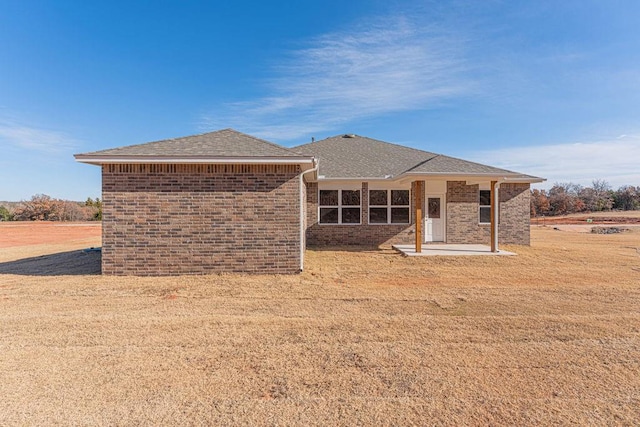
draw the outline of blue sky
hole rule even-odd
[[[100,168],[74,162],[73,154],[232,127],[289,147],[341,133],[354,133],[546,177],[541,189],[568,180],[588,186],[593,179],[605,179],[614,187],[640,184],[640,1],[624,1],[396,1],[248,2],[238,1],[184,2],[156,1],[120,2],[0,0],[0,200],[24,200],[37,193],[77,200],[100,196]]]

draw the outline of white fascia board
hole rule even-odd
[[[456,174],[430,173],[408,173],[393,177],[386,178],[376,177],[337,177],[327,178],[319,174],[316,182],[334,183],[359,181],[357,182],[404,183],[414,180],[438,180],[461,181],[473,182],[473,183],[494,181],[518,183],[537,183],[547,181],[543,178],[533,177],[511,177],[502,175],[478,173],[474,174]]]
[[[478,173],[456,174],[430,173],[408,173],[401,175],[401,179],[435,179],[433,178],[451,180],[475,182],[484,181],[494,181],[520,183],[537,183],[546,181],[546,179],[537,177],[523,177],[493,174],[494,173]]]
[[[387,179],[378,177],[353,177],[327,178],[322,175],[318,175],[317,182],[341,182],[348,181],[350,182],[357,181],[369,182],[378,181],[388,182],[392,179],[388,178]]]
[[[314,159],[310,157],[175,157],[153,156],[103,156],[81,155],[74,155],[75,159],[79,162],[97,165],[108,164],[291,164],[302,165],[304,170],[311,169],[314,165]],[[308,165],[308,168],[303,167]]]
[[[547,181],[547,179],[545,178],[533,177],[535,178],[516,178],[504,177],[502,182],[509,183],[507,182],[520,183],[539,183]]]

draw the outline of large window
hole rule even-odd
[[[319,224],[360,224],[361,212],[361,199],[360,190],[319,190]]]
[[[481,224],[486,223],[491,223],[491,190],[479,190],[479,221]]]
[[[373,189],[369,191],[369,224],[410,224],[410,195],[409,190],[377,190]]]

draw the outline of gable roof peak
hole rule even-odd
[[[226,158],[289,157],[301,157],[298,153],[274,143],[228,128],[219,130],[177,138],[173,138],[114,148],[76,155],[76,159],[99,156],[104,157],[134,157],[193,158]]]

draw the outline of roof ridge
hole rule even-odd
[[[431,157],[420,162],[416,164],[410,168],[402,172],[403,173],[404,173],[408,172],[425,164],[437,158],[438,157],[442,157],[443,155],[435,153],[430,153],[435,155]]]
[[[393,146],[398,147],[403,149],[407,149],[436,156],[440,155],[440,154],[411,147],[397,143],[385,141],[369,137],[356,134],[347,134],[349,135],[353,135],[360,138],[370,140],[379,143]],[[320,140],[299,145],[291,148],[298,148],[315,144],[331,139],[337,138],[341,138],[345,135],[348,135],[343,133],[343,134],[336,135],[327,137]]]
[[[260,138],[256,137],[252,135],[241,132],[236,130],[232,128],[227,128],[222,130],[229,130],[243,135],[251,138],[257,141],[271,145],[276,147],[280,149],[284,149],[292,153],[293,154],[299,154],[291,149],[291,148],[283,146],[279,144]]]
[[[518,172],[512,171],[507,169],[501,168],[494,166],[485,164],[456,157],[445,155],[439,155],[439,156],[456,160],[462,161],[476,165],[482,166],[484,167],[488,167],[515,174],[521,174]]]

